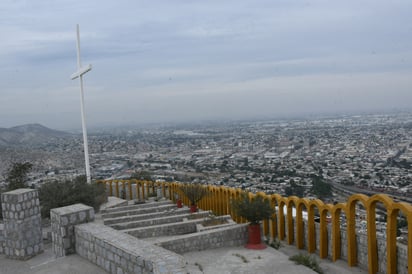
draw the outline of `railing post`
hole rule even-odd
[[[146,194],[145,192],[147,198],[148,197],[149,197],[150,192],[150,188],[149,181],[146,181],[145,179],[144,183],[146,186]]]
[[[296,207],[296,245],[298,249],[302,249],[304,248],[303,233],[303,229],[302,210],[302,204],[297,203],[299,204]]]
[[[276,220],[277,216],[276,210],[275,213],[272,215],[270,223],[270,236],[273,241],[276,238],[277,234],[277,224]],[[270,201],[272,208],[275,208],[275,198],[272,196],[270,196]]]
[[[116,197],[119,198],[119,182],[117,181],[115,181],[116,187]]]
[[[136,192],[136,200],[140,200],[140,191],[139,187],[140,183],[136,180],[134,180]]]
[[[122,193],[124,196],[120,198],[127,200],[126,185],[126,181],[122,180],[124,181],[121,181],[122,185]]]
[[[377,273],[378,271],[378,264],[377,245],[376,230],[375,203],[368,203],[366,210],[367,212],[367,224],[368,258],[368,265],[369,273]]]
[[[282,201],[281,201],[278,206],[278,212],[279,222],[278,220],[279,228],[279,238],[280,240],[284,240],[285,236],[285,221],[284,206],[286,206],[284,202]]]
[[[397,251],[396,238],[397,220],[398,210],[392,210],[391,208],[387,208],[387,229],[386,233],[387,237],[386,236],[387,250],[387,273],[397,273]]]
[[[355,205],[349,204],[348,203],[348,208],[347,229],[347,236],[348,244],[347,248],[348,250],[347,254],[348,258],[348,265],[351,266],[356,266],[357,262],[357,247],[356,243],[355,222],[355,217],[356,219],[355,210]]]
[[[328,238],[327,223],[326,216],[327,218],[326,210],[324,210],[320,209],[320,218],[321,216],[320,225],[320,237],[319,242],[320,240],[319,255],[321,259],[326,258],[328,254]]]
[[[132,185],[132,181],[130,180],[126,181],[128,182],[128,188],[129,196],[129,200],[133,200],[133,196]]]
[[[166,192],[166,187],[165,183],[163,183],[161,184],[162,190],[162,194],[165,199],[167,197]]]
[[[308,230],[307,228],[308,234],[308,252],[310,253],[314,253],[316,249],[315,229],[314,214],[314,207],[313,205],[309,205],[308,212]]]
[[[109,181],[109,196],[113,196],[113,192],[112,185],[113,182],[111,181]]]
[[[293,217],[293,213],[292,208],[290,204],[290,202],[288,202],[287,205],[287,222],[288,226],[287,241],[290,246],[293,243],[294,239],[294,232]],[[290,199],[289,197],[288,199]]]

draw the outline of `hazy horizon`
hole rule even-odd
[[[87,126],[91,128],[107,125],[115,125],[222,120],[234,120],[297,117],[307,115],[382,112],[397,110],[412,110],[412,19],[408,11],[412,10],[412,2],[402,1],[384,2],[351,0],[343,2],[317,1],[213,1],[199,2],[177,1],[94,1],[81,2],[72,0],[32,2],[5,0],[0,5],[0,31],[3,35],[0,47],[0,74],[1,90],[0,127],[10,127],[23,124],[38,123],[57,129],[76,129],[81,128],[79,82],[70,80],[70,75],[76,71],[76,23],[80,24],[80,30],[83,65],[92,64],[94,69],[84,76],[85,103]]]

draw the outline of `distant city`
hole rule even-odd
[[[411,174],[412,156],[412,113],[399,113],[395,114],[384,114],[326,117],[311,119],[248,121],[176,125],[141,128],[121,128],[96,131],[89,134],[89,148],[93,179],[126,179],[135,174],[146,174],[156,180],[194,182],[243,188],[255,192],[259,191],[284,194],[291,181],[304,188],[303,194],[309,195],[313,176],[320,176],[326,182],[334,186],[355,192],[382,192],[406,199],[412,197]],[[28,161],[34,165],[30,184],[40,184],[47,181],[65,179],[84,174],[84,162],[81,136],[51,130],[39,125],[28,125],[14,128],[18,132],[16,136],[5,135],[5,129],[0,130],[1,172],[0,183],[5,184],[5,173],[10,163]]]

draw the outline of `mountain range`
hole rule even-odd
[[[0,128],[0,146],[26,146],[46,144],[52,141],[56,141],[56,140],[70,137],[74,136],[70,133],[51,129],[39,124],[27,124],[9,128]]]

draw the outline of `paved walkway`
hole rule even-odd
[[[7,259],[4,255],[0,255],[0,273],[3,274],[85,274],[83,273],[92,274],[96,274],[107,273],[99,267],[86,260],[79,256],[74,254],[69,256],[58,258],[56,259],[52,253],[51,244],[46,244],[44,252],[28,260],[23,261]]]
[[[316,273],[308,268],[297,264],[289,260],[288,256],[272,248],[267,248],[263,250],[252,250],[241,247],[236,247],[232,248],[223,248],[183,254],[188,263],[188,271],[192,274],[217,274],[230,274],[234,273],[239,274],[249,274],[247,273],[262,274],[268,273],[279,274],[289,273],[298,274],[312,274]]]
[[[295,264],[289,260],[289,256],[300,252],[296,248],[289,246],[285,246],[279,251],[269,247],[263,250],[250,250],[243,247],[223,248],[189,253],[183,254],[187,262],[187,269],[189,274],[249,274],[247,273],[262,274],[270,273],[277,274],[289,273],[298,274],[313,274],[315,272],[303,266]],[[0,274],[95,274],[106,273],[104,270],[75,254],[56,259],[52,253],[50,244],[47,244],[43,253],[27,261],[22,261],[6,259],[4,255],[0,255]],[[350,274],[354,273],[363,274],[367,272],[358,268],[349,268],[346,262],[340,261],[334,263],[328,260],[319,260],[322,268],[326,274]]]
[[[305,252],[292,246],[283,246],[280,251],[269,247],[263,250],[251,250],[243,247],[223,248],[189,253],[183,254],[188,264],[188,271],[192,274],[213,274],[217,273],[226,274],[249,274],[247,273],[262,274],[270,273],[277,274],[289,273],[298,274],[310,274],[317,273],[310,269],[301,265],[297,265],[288,259],[292,255]],[[325,274],[351,274],[355,273],[362,274],[366,274],[367,272],[356,267],[352,268],[348,267],[346,262],[343,261],[333,262],[329,260],[321,260],[317,257],[321,267]]]

